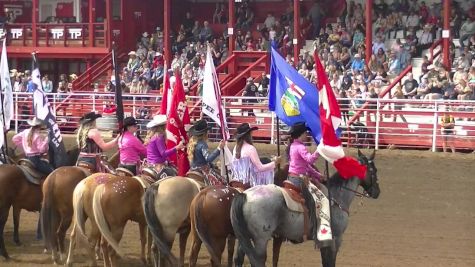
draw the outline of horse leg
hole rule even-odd
[[[160,260],[158,247],[156,246],[155,242],[152,242],[151,250],[152,252],[152,262],[153,262],[152,266],[157,267],[159,266]]]
[[[265,266],[267,255],[267,246],[268,240],[257,240],[255,243],[255,249],[257,257],[257,265],[254,267],[265,267],[266,265]]]
[[[104,264],[105,267],[110,267],[111,265],[111,263],[110,254],[108,253],[112,252],[113,249],[111,248],[110,252],[109,249],[110,248],[107,241],[103,238],[101,238],[101,243],[102,253]]]
[[[42,232],[41,228],[42,230],[41,215],[41,209],[39,212],[39,216],[37,224],[37,228],[36,239],[38,240],[42,240],[43,238]]]
[[[218,262],[215,262],[212,258],[211,261],[211,265],[214,267],[220,267],[221,265],[221,260],[222,254],[224,250],[226,243],[226,238],[216,237],[211,237],[211,245],[215,254],[217,258]]]
[[[5,206],[0,208],[0,252],[3,257],[7,260],[11,259],[10,258],[6,250],[5,244],[4,241],[4,229],[6,222],[8,218],[9,212],[9,205],[7,209]]]
[[[186,228],[186,229],[182,231],[179,235],[179,239],[180,255],[180,259],[179,266],[182,267],[184,266],[185,254],[186,246],[188,237],[190,233],[191,228],[189,227]],[[172,247],[171,245],[170,247]]]
[[[72,218],[71,216],[61,216],[61,220],[58,229],[57,234],[58,240],[57,240],[59,248],[60,256],[60,261],[63,261],[63,255],[65,251],[65,239],[66,233],[68,229],[71,224]]]
[[[279,237],[275,237],[273,240],[273,263],[272,261],[273,267],[277,267],[279,259],[281,246],[283,242],[283,239]]]
[[[120,243],[121,238],[122,238],[126,222],[124,222],[120,225],[116,226],[112,225],[111,228],[112,235],[114,239],[115,241],[116,239],[117,244]],[[109,246],[110,254],[111,266],[114,267],[118,266],[117,262],[119,257],[116,252],[113,248]],[[145,230],[144,232],[144,238],[145,236]],[[141,242],[144,244],[145,244],[145,242]]]
[[[235,245],[236,239],[234,236],[230,235],[229,235],[227,239],[228,258],[228,267],[232,267],[233,265],[233,258]]]
[[[191,267],[195,267],[197,262],[198,256],[201,246],[202,242],[197,233],[192,222],[191,235],[191,248],[189,256],[189,266]]]
[[[147,261],[147,265],[149,264],[153,264],[152,261],[152,252],[153,242],[153,238],[150,231],[149,232],[148,227],[146,224],[145,228],[147,229]]]
[[[236,267],[241,267],[243,266],[245,253],[244,252],[239,241],[238,242],[238,249],[237,247],[236,257],[234,261]]]
[[[140,223],[139,226],[140,237],[141,245],[141,259],[144,265],[148,264],[147,263],[145,252],[147,243],[147,228],[146,224]]]
[[[21,208],[18,208],[20,207],[14,205],[13,208],[13,220],[14,228],[13,239],[14,243],[18,246],[22,245],[21,244],[19,237],[19,228]]]

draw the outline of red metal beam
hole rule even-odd
[[[31,54],[34,50],[42,58],[96,58],[105,56],[108,52],[108,48],[104,47],[94,47],[90,48],[76,47],[26,47],[8,46],[7,49],[9,56],[19,58],[31,58]]]
[[[450,30],[451,8],[451,0],[443,0],[443,31],[445,31],[449,32],[449,36],[443,37],[443,64],[446,68],[446,70],[450,71],[451,67],[450,56],[449,58],[450,52],[450,43],[451,35]]]
[[[366,20],[365,21],[365,26],[366,36],[365,41],[366,39],[365,46],[365,63],[368,64],[370,60],[372,53],[372,16],[373,4],[373,0],[366,0],[365,15]]]
[[[169,0],[164,0],[164,57],[166,61],[168,66],[171,66],[171,45],[170,34],[171,20],[170,22],[171,14],[171,1]]]
[[[112,34],[112,7],[111,0],[106,0],[106,18],[107,22],[106,29],[106,46],[109,47],[111,46],[112,42],[111,38]]]
[[[33,0],[32,3],[32,37],[33,45],[36,46],[37,44],[37,24],[36,26],[38,19],[38,10],[39,0]],[[28,33],[25,31],[23,31],[23,35],[25,35]],[[48,32],[45,34],[49,34]]]
[[[229,0],[229,9],[228,7],[229,12],[228,17],[229,15],[228,24],[228,29],[230,29],[231,29],[232,33],[229,32],[229,30],[228,31],[228,55],[231,55],[235,48],[234,45],[235,45],[234,40],[234,22],[235,4],[235,0]]]
[[[93,0],[89,0],[88,2],[89,20],[88,30],[89,32],[89,47],[93,47],[94,45],[94,28],[93,24],[95,19],[95,1]],[[83,35],[84,37],[84,33],[83,31]]]
[[[299,22],[300,14],[300,1],[298,0],[294,0],[294,7],[293,5],[294,11],[294,23],[293,21],[294,27],[293,42],[294,62],[294,66],[297,67],[298,63],[300,46],[299,42],[301,38],[300,37],[300,20]]]

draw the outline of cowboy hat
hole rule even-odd
[[[35,117],[36,118],[30,119],[32,120],[27,120],[27,124],[32,127],[39,126],[44,126],[46,125],[45,121],[42,120]]]
[[[291,127],[288,133],[292,138],[297,138],[301,136],[304,133],[309,130],[309,129],[304,122],[298,122],[291,126]]]
[[[81,124],[88,123],[94,121],[98,118],[102,117],[102,115],[94,112],[90,112],[84,115],[84,116],[80,118],[79,123]]]
[[[209,126],[211,125],[208,125],[207,121],[203,119],[202,119],[198,121],[194,123],[194,124],[189,130],[190,135],[195,136],[199,136],[204,134],[213,127]]]
[[[128,117],[124,119],[123,124],[123,128],[126,129],[128,128],[126,127],[132,126],[136,126],[138,124],[137,120],[133,117]]]
[[[136,52],[135,51],[131,51],[127,54],[130,56],[133,56],[131,55],[136,56]]]
[[[251,127],[249,123],[243,123],[237,127],[236,135],[236,139],[239,139],[244,136],[248,133],[255,130],[258,130],[258,127]]]
[[[167,121],[167,116],[165,115],[158,115],[154,116],[152,121],[151,121],[145,126],[149,129],[156,127],[156,126],[165,125]]]
[[[141,35],[144,37],[148,37],[149,36],[148,32],[145,32]]]
[[[70,74],[69,77],[72,79],[76,79],[79,77],[77,75],[73,73],[74,74]]]

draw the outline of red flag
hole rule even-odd
[[[185,129],[185,125],[190,124],[190,118],[187,106],[184,89],[179,72],[175,73],[176,81],[173,93],[166,127],[167,135],[167,147],[172,148],[182,141],[186,144],[188,141],[188,137]],[[190,167],[185,148],[184,150],[179,150],[176,155],[169,158],[178,168],[178,175],[183,176],[186,174]]]
[[[316,50],[315,49],[314,56],[316,66],[317,82],[317,87],[319,91],[319,108],[322,133],[322,138],[316,150],[328,161],[333,164],[342,177],[347,178],[355,176],[359,177],[361,179],[365,179],[366,166],[360,165],[358,161],[350,157],[346,157],[340,141],[336,134],[336,131],[341,123],[341,114],[339,106],[322,64],[319,58]]]
[[[170,86],[170,79],[168,74],[167,65],[165,61],[164,68],[163,84],[162,93],[162,100],[160,108],[159,114],[165,115],[169,115],[167,114],[168,102],[168,93]]]

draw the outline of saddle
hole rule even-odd
[[[139,181],[142,186],[144,190],[148,188],[152,184],[156,181],[147,176],[132,176],[132,178],[137,180],[138,181]]]
[[[289,181],[285,180],[281,189],[287,208],[292,211],[303,213],[304,219],[304,229],[308,229],[309,219],[310,221],[309,215],[309,211],[306,205],[305,200],[299,187],[296,186]],[[307,241],[307,232],[303,238]]]
[[[36,166],[30,160],[26,159],[20,159],[18,162],[18,167],[21,169],[25,176],[28,181],[29,182],[36,185],[40,185],[42,181],[46,176],[47,175],[36,170]]]
[[[236,189],[241,193],[247,189],[248,189],[251,187],[247,184],[245,184],[240,181],[236,180],[233,180],[229,182],[229,186]]]
[[[132,172],[125,168],[118,167],[120,168],[116,168],[115,171],[118,176],[132,177],[135,175]]]

